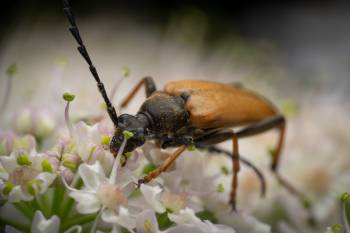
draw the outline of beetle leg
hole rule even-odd
[[[154,93],[157,89],[154,81],[152,77],[145,77],[140,81],[139,81],[137,85],[134,88],[126,97],[122,102],[120,106],[122,108],[126,107],[138,91],[143,85],[145,86],[146,96],[147,97],[148,97]]]
[[[237,136],[233,131],[232,136],[233,149],[232,160],[232,168],[233,174],[232,183],[232,187],[230,197],[230,203],[232,206],[232,208],[235,212],[236,210],[236,199],[238,183],[238,174],[240,170],[239,152],[238,145],[238,138]]]
[[[251,136],[262,133],[273,128],[278,128],[280,132],[278,142],[275,150],[273,154],[273,161],[271,165],[271,169],[273,172],[277,172],[278,165],[281,152],[283,145],[285,133],[286,126],[286,122],[284,117],[282,116],[276,116],[261,121],[251,126],[247,126],[247,127],[237,132],[238,137],[241,138]]]
[[[247,166],[247,167],[251,168],[258,178],[261,184],[261,197],[265,197],[266,193],[266,181],[263,173],[251,162],[241,156],[239,158],[240,162]],[[211,152],[218,153],[222,153],[230,157],[230,158],[232,157],[232,153],[228,151],[218,147],[214,146],[209,146],[211,147],[203,148]]]
[[[154,170],[143,178],[138,181],[138,186],[139,186],[143,183],[147,183],[159,176],[162,172],[166,171],[173,163],[182,153],[187,147],[186,145],[182,145],[182,146],[175,150],[175,152],[168,157],[158,168]]]

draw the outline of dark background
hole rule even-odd
[[[109,1],[105,0],[93,1],[76,0],[71,2],[75,14],[82,18],[98,17],[102,15],[125,15],[132,19],[140,25],[156,27],[160,30],[166,27],[172,14],[188,7],[199,10],[205,14],[209,22],[208,31],[205,36],[205,42],[208,48],[218,39],[234,33],[238,34],[247,40],[263,40],[271,42],[278,50],[280,62],[287,67],[295,79],[317,78],[320,74],[341,80],[349,80],[350,52],[350,1],[224,1],[163,1],[159,0],[143,1]],[[29,25],[34,24],[41,20],[47,20],[54,28],[56,24],[61,25],[65,20],[61,8],[61,1],[27,0],[29,1],[7,1],[2,4],[0,35],[0,55],[7,38],[20,22],[25,22]]]

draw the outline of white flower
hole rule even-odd
[[[136,229],[137,233],[160,233],[161,231],[159,229],[157,220],[154,211],[149,209],[146,209],[136,216]]]
[[[42,213],[42,212],[37,210],[34,215],[31,225],[31,229],[30,232],[33,233],[58,233],[60,229],[60,226],[61,222],[59,217],[55,215],[52,216],[48,219],[46,219]],[[78,233],[82,232],[82,227],[78,225],[75,225],[63,232],[66,233]],[[21,233],[11,227],[6,226],[6,228],[5,232],[18,233],[16,232]]]
[[[128,229],[131,229],[135,227],[135,219],[130,215],[128,207],[128,197],[134,189],[134,185],[132,182],[131,175],[125,169],[121,168],[116,171],[116,175],[117,179],[111,179],[107,178],[99,161],[94,164],[90,165],[84,163],[79,167],[78,172],[84,183],[84,188],[81,190],[71,189],[72,191],[70,195],[77,203],[77,210],[79,213],[86,214],[95,213],[99,211],[102,212],[101,217],[104,221],[116,223]]]
[[[2,181],[0,189],[1,191],[1,195],[6,197],[10,202],[17,202],[23,200],[27,201],[32,200],[35,195],[39,193],[44,193],[56,178],[56,174],[51,173],[42,170],[42,162],[45,158],[45,156],[41,154],[37,154],[35,150],[33,150],[29,153],[23,150],[13,152],[10,156],[0,156],[0,178]]]
[[[44,233],[48,232],[53,233],[57,233],[59,232],[60,218],[55,215],[50,218],[51,219],[46,219],[40,211],[36,211],[34,217],[31,227],[31,232],[40,233]]]
[[[237,232],[238,233],[247,233],[245,232],[254,233],[269,233],[271,232],[271,228],[270,226],[259,221],[259,220],[252,216],[245,213],[237,213],[230,210],[227,211],[217,212],[215,216],[217,217],[220,223],[230,226],[234,227]]]
[[[97,161],[99,161],[104,169],[107,174],[111,171],[114,159],[113,155],[110,153],[109,149],[110,135],[102,133],[99,127],[99,123],[92,126],[88,126],[85,122],[80,122],[74,126],[74,131],[73,135],[73,140],[77,150],[78,155],[82,158],[83,161],[89,164],[93,164]]]
[[[167,230],[167,233],[223,233],[235,233],[235,230],[228,226],[226,226],[218,224],[214,224],[207,220],[202,221],[202,220],[197,217],[192,209],[187,208],[183,210],[182,210],[177,214],[170,214],[168,215],[170,220],[171,220],[177,224],[178,225]],[[252,232],[246,231],[247,232],[251,233]]]

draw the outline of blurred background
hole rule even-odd
[[[350,190],[350,141],[348,117],[350,113],[349,96],[350,84],[350,4],[346,1],[179,1],[91,1],[71,0],[81,34],[90,54],[109,92],[114,84],[122,77],[120,70],[124,67],[130,68],[130,77],[123,81],[114,99],[116,106],[121,99],[140,78],[147,75],[154,77],[159,88],[169,80],[182,79],[203,79],[228,83],[239,82],[271,99],[289,119],[287,140],[281,170],[300,188],[313,198],[318,218],[322,223],[320,228],[302,228],[283,232],[316,232],[338,221],[337,198],[343,192]],[[55,115],[57,121],[63,121],[64,101],[60,99],[63,92],[68,90],[78,95],[73,104],[73,114],[94,116],[103,111],[95,104],[102,101],[86,65],[76,50],[76,44],[67,29],[68,24],[62,12],[60,1],[47,1],[29,0],[25,1],[8,1],[2,4],[0,35],[0,90],[2,99],[7,85],[6,68],[13,63],[17,63],[18,71],[12,82],[12,92],[1,124],[3,128],[11,128],[11,117],[24,107],[41,108]],[[254,160],[266,156],[268,146],[274,145],[275,133],[243,143],[242,150]],[[126,112],[135,113],[145,96],[141,92]],[[263,220],[273,224],[264,214],[265,209],[255,211]],[[298,220],[289,218],[289,226],[298,225]]]

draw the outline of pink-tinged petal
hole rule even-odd
[[[271,231],[271,227],[261,222],[254,217],[246,214],[244,213],[237,213],[233,212],[229,211],[231,212],[225,212],[217,213],[216,215],[219,220],[220,223],[233,227],[239,232],[261,233],[270,233]]]
[[[101,206],[101,204],[99,200],[97,199],[96,195],[82,191],[74,191],[69,194],[77,203],[77,205],[76,207],[78,212],[82,214],[86,214],[95,213],[100,210]]]
[[[35,213],[31,227],[31,232],[40,233],[46,233],[48,232],[53,233],[57,233],[59,232],[60,224],[60,218],[55,215],[50,218],[51,219],[46,219],[41,212],[42,211],[36,211]]]
[[[0,156],[0,162],[7,173],[11,173],[16,169],[17,165],[17,163],[15,153],[11,153],[11,155],[9,156]]]
[[[120,207],[118,213],[116,211],[109,209],[104,210],[101,217],[104,222],[116,224],[126,228],[127,229],[131,232],[135,233],[134,232],[132,229],[134,229],[136,226],[135,216],[131,215],[127,209],[123,207]]]
[[[83,181],[87,189],[96,191],[101,183],[103,183],[107,182],[107,179],[104,173],[104,171],[102,167],[98,161],[92,165],[90,165],[83,163],[83,164],[79,166],[79,174]]]
[[[161,213],[165,212],[165,208],[162,205],[160,201],[160,194],[162,191],[162,189],[158,186],[151,186],[142,184],[140,188],[141,193],[142,193],[145,200],[147,204],[148,205],[157,212],[160,213]]]
[[[158,223],[154,211],[150,209],[146,210],[145,210],[136,216],[136,227],[137,233],[150,233],[148,232],[156,233],[160,232],[158,227]]]

